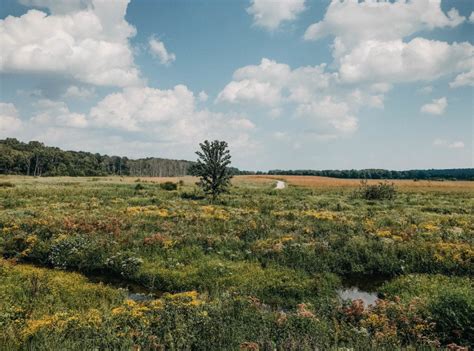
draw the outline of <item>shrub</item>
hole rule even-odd
[[[136,190],[134,191],[139,191],[145,189],[145,188],[142,184],[138,183],[137,183],[134,189]]]
[[[453,342],[462,345],[474,345],[474,298],[471,294],[459,291],[444,291],[432,303],[429,307],[432,317],[435,322],[437,334],[441,336],[441,340],[446,344]]]
[[[138,271],[143,261],[141,258],[135,257],[130,254],[132,253],[124,252],[120,252],[115,255],[107,258],[105,262],[106,266],[114,272],[123,276],[129,278],[135,275]]]
[[[365,180],[363,180],[360,185],[356,192],[356,196],[368,200],[391,200],[395,197],[396,193],[396,189],[394,184],[387,181],[381,182],[377,184],[371,185]]]
[[[103,267],[104,245],[89,237],[82,236],[76,235],[78,236],[62,236],[56,239],[52,245],[49,255],[49,262],[55,267],[63,269],[77,269],[81,271],[92,271],[100,269]]]
[[[162,183],[159,185],[161,189],[168,191],[178,190],[177,189],[178,185],[177,184],[170,181],[165,181],[167,182]]]
[[[434,323],[434,330],[437,336],[444,345],[455,343],[461,345],[470,345],[474,344],[474,296],[472,292],[474,282],[471,278],[465,277],[449,277],[441,275],[406,275],[397,278],[385,284],[380,290],[389,298],[400,297],[402,303],[409,305],[412,300],[417,299],[424,302],[425,308],[425,312]]]

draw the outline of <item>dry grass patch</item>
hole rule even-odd
[[[354,188],[360,186],[362,180],[358,179],[345,179],[315,176],[292,176],[254,175],[238,176],[235,178],[240,178],[239,181],[245,181],[259,183],[263,183],[271,181],[281,180],[286,182],[291,185],[319,188]],[[470,181],[439,181],[421,180],[417,181],[411,180],[388,180],[389,182],[393,182],[397,187],[401,187],[405,190],[421,190],[444,191],[474,191],[474,182]],[[369,185],[377,184],[384,180],[374,179],[372,180],[367,180]]]

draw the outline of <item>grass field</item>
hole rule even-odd
[[[319,177],[267,176],[235,176],[231,192],[212,204],[195,188],[195,178],[73,178],[69,177],[45,178],[2,176],[0,180],[0,324],[0,348],[8,350],[84,350],[88,349],[141,350],[302,350],[350,348],[357,350],[415,348],[435,349],[454,344],[469,347],[474,346],[474,289],[473,284],[474,182],[394,181],[398,195],[392,200],[365,200],[355,194],[360,181]],[[368,306],[359,301],[342,300],[338,293],[350,282],[381,282],[373,287],[380,298],[375,305]],[[159,186],[160,181],[183,181],[176,191],[166,191]],[[274,190],[276,179],[286,181],[288,188]]]
[[[360,179],[342,179],[314,176],[277,176],[255,175],[235,177],[239,181],[245,181],[266,182],[269,180],[282,180],[292,185],[299,186],[317,188],[352,188],[360,186]],[[457,190],[463,192],[474,192],[474,182],[466,181],[441,181],[419,180],[390,180],[391,183],[404,190],[408,190],[412,189],[417,190],[430,190],[434,191]],[[376,184],[380,182],[380,180],[368,180],[368,184]]]

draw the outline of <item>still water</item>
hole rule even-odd
[[[384,283],[389,280],[385,277],[351,276],[353,277],[345,277],[343,280],[343,287],[337,291],[339,297],[344,300],[354,300],[359,299],[363,301],[365,305],[374,305],[376,300],[379,298],[379,289]]]

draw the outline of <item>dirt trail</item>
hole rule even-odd
[[[282,189],[286,188],[286,183],[283,181],[277,180],[277,182],[275,188],[276,189]]]

